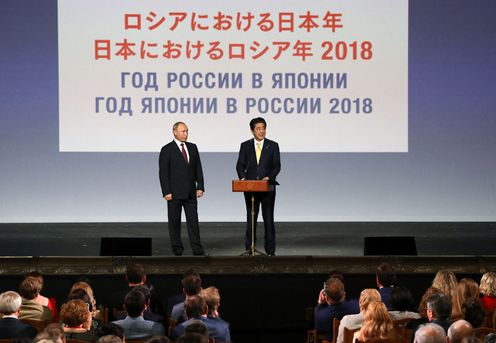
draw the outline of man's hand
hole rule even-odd
[[[318,300],[317,302],[318,304],[322,304],[327,303],[327,299],[325,291],[322,289],[319,294]]]
[[[165,200],[170,201],[172,200],[172,194],[170,193],[164,196],[164,198]]]
[[[262,179],[263,180],[269,180],[269,177],[267,176]]]
[[[196,191],[196,195],[198,199],[199,198],[202,197],[204,193],[202,189],[201,191],[200,189]]]

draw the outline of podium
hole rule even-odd
[[[238,192],[251,193],[251,201],[252,205],[251,218],[251,232],[252,236],[250,249],[240,254],[240,256],[250,255],[254,256],[255,254],[266,255],[266,254],[256,249],[254,240],[255,232],[255,192],[269,192],[269,180],[232,180],[232,192]]]

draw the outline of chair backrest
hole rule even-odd
[[[340,320],[334,317],[333,319],[332,326],[333,334],[333,338],[332,343],[336,343],[337,342],[337,338],[340,324]]]
[[[19,319],[24,323],[30,325],[36,328],[38,332],[39,332],[43,331],[48,324],[46,321],[30,319]]]
[[[344,327],[343,336],[343,343],[353,343],[353,339],[354,333],[360,330],[359,328],[355,329],[351,329],[351,330],[346,327]]]
[[[483,341],[485,336],[491,333],[496,333],[496,329],[485,327],[478,327],[480,328],[475,328],[474,332],[476,337]]]
[[[402,319],[393,321],[393,326],[396,331],[402,338],[404,342],[411,342],[411,338],[413,333],[413,329],[408,329],[407,327],[409,323],[414,319],[412,318],[404,318],[406,319]]]

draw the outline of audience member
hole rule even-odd
[[[207,343],[210,341],[205,336],[195,333],[186,333],[178,338],[175,342],[178,343]]]
[[[16,292],[12,291],[8,291],[0,294],[0,313],[2,314],[2,318],[0,321],[0,339],[9,339],[21,337],[25,337],[34,338],[37,334],[37,329],[30,325],[23,323],[18,319],[22,301],[21,296]]]
[[[100,338],[101,337],[108,335],[113,335],[118,337],[122,339],[123,341],[125,337],[124,334],[124,329],[120,325],[113,323],[106,323],[97,328],[97,334]]]
[[[486,336],[484,339],[484,343],[496,343],[496,333],[491,333],[487,335]]]
[[[171,342],[167,336],[161,336],[155,335],[146,340],[145,343],[169,343]]]
[[[449,319],[451,314],[452,308],[451,300],[449,296],[443,293],[431,295],[427,300],[427,317],[430,322],[440,325],[447,332],[448,329],[451,323]]]
[[[343,283],[338,278],[330,277],[325,284],[324,301],[315,308],[315,329],[317,334],[326,336],[326,339],[332,341],[332,323],[334,317],[340,320],[346,315],[359,313],[359,307],[357,301],[346,301],[345,298],[346,295]]]
[[[456,320],[449,328],[447,334],[447,343],[471,343],[475,340],[474,330],[471,324],[465,320]]]
[[[396,282],[396,274],[393,267],[388,263],[384,262],[379,265],[376,271],[376,283],[378,288],[381,295],[382,302],[387,306],[388,310],[392,310],[390,298],[391,294]]]
[[[496,308],[496,273],[492,272],[488,272],[482,275],[480,283],[479,289],[482,296],[480,299],[481,304],[486,314],[493,312]]]
[[[456,277],[454,273],[449,270],[444,269],[438,271],[435,276],[432,282],[432,286],[438,289],[450,297],[453,303],[456,294],[456,290],[458,282]]]
[[[188,320],[174,327],[171,338],[174,340],[184,334],[186,327],[193,323],[195,319],[202,321],[207,326],[209,337],[214,338],[216,342],[230,342],[230,334],[229,327],[225,324],[221,322],[210,319],[207,316],[208,312],[208,308],[203,298],[199,296],[189,296],[185,302],[185,309]]]
[[[479,301],[471,298],[465,302],[465,320],[467,321],[475,328],[481,327],[485,319],[485,316],[484,311]]]
[[[459,281],[456,291],[455,299],[454,299],[452,312],[451,317],[452,321],[465,318],[465,304],[468,299],[474,299],[475,301],[479,301],[479,287],[477,283],[472,279],[464,278]]]
[[[66,341],[64,330],[61,324],[59,323],[51,323],[41,332],[34,338],[33,343],[38,343],[44,341],[49,341],[55,343],[65,343]]]
[[[35,300],[39,295],[42,288],[42,284],[38,278],[29,276],[24,279],[21,283],[19,288],[19,292],[22,298],[22,302],[20,312],[19,319],[26,319],[42,321],[48,323],[53,322],[53,315],[51,310],[46,306],[42,305]]]
[[[149,310],[151,302],[151,293],[147,285],[140,285],[133,288],[136,290],[138,290],[144,294],[146,306],[145,307],[145,311],[143,315],[144,319],[165,324],[165,318]],[[124,313],[116,313],[116,320],[124,319],[126,315],[125,311]]]
[[[391,305],[393,310],[389,312],[390,315],[393,321],[395,320],[410,319],[419,319],[420,315],[416,312],[412,312],[411,310],[413,306],[413,298],[410,290],[405,287],[400,286],[393,289],[391,293]]]
[[[407,328],[412,329],[414,333],[418,327],[422,324],[429,323],[429,320],[427,314],[427,299],[431,296],[435,294],[444,294],[443,292],[438,289],[434,287],[429,287],[423,295],[419,304],[418,308],[418,312],[420,316],[420,318],[419,319],[415,319],[409,322],[407,326]]]
[[[78,299],[73,299],[62,305],[60,312],[60,320],[64,327],[64,332],[67,339],[74,339],[90,341],[96,341],[97,338],[95,332],[90,329],[92,321],[92,317],[88,307],[88,304],[83,301]]]
[[[186,300],[192,296],[197,296],[201,293],[202,287],[201,278],[195,275],[190,275],[182,280],[183,292],[185,294]],[[183,322],[186,318],[185,317],[185,302],[175,304],[172,309],[171,318],[179,323]]]
[[[123,343],[123,339],[115,335],[104,335],[106,336],[101,336],[97,341],[96,343]]]
[[[418,330],[415,332],[414,339],[414,343],[446,343],[446,332],[442,327],[437,324],[433,323],[427,323],[419,326]]]
[[[97,308],[97,304],[96,299],[95,299],[93,290],[88,282],[81,281],[77,281],[79,282],[74,283],[71,288],[69,294],[71,294],[79,290],[81,290],[85,292],[88,296],[90,300],[90,312],[92,313],[92,317],[96,319],[97,320],[101,321],[101,315],[98,310]]]
[[[54,321],[58,321],[58,314],[56,302],[56,300],[53,296],[49,298],[39,294],[38,295],[34,300],[36,302],[42,305],[47,307],[51,310],[53,318]],[[40,281],[41,285],[41,288],[40,293],[43,288],[44,284],[44,279],[41,273],[40,273],[36,271],[32,271],[27,274],[26,273],[26,277],[32,277],[36,278]]]
[[[381,297],[379,292],[375,289],[365,289],[360,293],[359,304],[360,313],[356,314],[345,315],[341,320],[339,325],[338,334],[336,342],[339,343],[343,343],[344,327],[350,330],[359,329],[364,319],[364,313],[371,302],[377,301],[381,301]]]
[[[366,341],[375,338],[394,340],[401,340],[398,334],[394,328],[393,322],[384,303],[381,301],[375,301],[370,303],[364,314],[364,320],[359,331],[355,332],[353,340],[358,339],[361,341]]]
[[[121,326],[124,330],[124,334],[127,339],[140,339],[155,335],[165,335],[165,327],[160,323],[143,319],[143,315],[146,308],[146,297],[141,290],[134,288],[126,296],[124,305],[127,315],[125,319],[114,321],[113,323]]]
[[[208,339],[208,329],[207,327],[201,320],[193,319],[188,326],[185,327],[185,333],[195,333],[200,334],[204,336]]]
[[[189,276],[195,276],[201,279],[200,275],[195,269],[191,268],[186,271],[182,276],[181,281],[181,292],[174,294],[171,296],[167,298],[167,314],[170,318],[171,315],[173,306],[182,302],[186,299],[186,297],[182,289],[183,289],[183,285],[182,284],[184,279]]]
[[[204,298],[208,308],[208,313],[207,317],[215,321],[221,322],[229,326],[229,323],[225,321],[220,318],[218,310],[220,306],[220,294],[218,288],[211,286],[202,290],[200,294],[201,297]]]
[[[154,316],[149,313],[153,313],[162,317],[164,314],[162,301],[159,295],[154,291],[154,287],[147,283],[147,277],[144,266],[141,264],[130,263],[126,269],[126,274],[127,288],[111,295],[108,302],[107,306],[109,310],[109,320],[112,321],[118,319],[116,315],[124,312],[124,300],[127,294],[136,286],[147,286],[150,291],[150,304],[144,314],[144,318],[147,320],[153,320]]]

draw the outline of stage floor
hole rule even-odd
[[[419,256],[437,256],[456,255],[477,256],[496,255],[496,223],[424,223],[420,222],[316,223],[293,223],[276,223],[277,256],[295,256],[352,257],[364,256],[364,238],[379,236],[394,237],[414,236]],[[171,256],[172,252],[169,244],[167,223],[78,223],[0,224],[0,256],[100,256],[100,241],[102,237],[152,237],[152,256]],[[201,223],[201,238],[208,254],[213,257],[220,256],[236,256],[244,251],[244,223]],[[184,257],[191,254],[186,229],[183,225],[183,241],[185,248]],[[257,248],[263,251],[263,223],[259,223]]]

